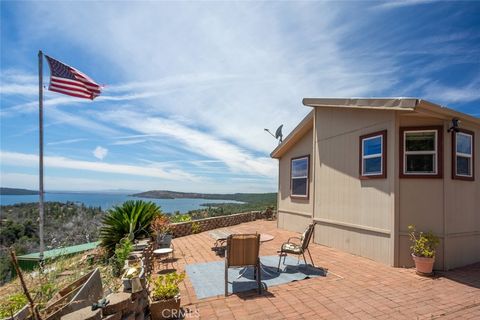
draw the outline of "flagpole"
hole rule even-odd
[[[39,258],[40,266],[43,267],[44,253],[44,197],[43,174],[43,52],[39,49],[38,56],[39,85],[39,229],[40,247]]]

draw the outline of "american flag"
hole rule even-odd
[[[78,70],[65,64],[46,55],[45,55],[50,67],[51,74],[49,90],[68,95],[81,98],[93,99],[99,95],[100,95],[102,87],[96,83],[89,77]]]

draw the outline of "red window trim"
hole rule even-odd
[[[460,128],[456,129],[462,133],[467,134],[472,136],[472,156],[471,161],[472,173],[472,177],[457,175],[456,166],[456,158],[457,154],[456,149],[456,136],[457,132],[453,131],[452,132],[452,179],[456,180],[473,181],[475,180],[475,133],[472,131]]]
[[[360,136],[359,139],[359,179],[363,180],[376,179],[385,179],[387,176],[387,163],[386,159],[387,155],[387,130],[383,130]],[[363,140],[375,136],[382,136],[382,173],[373,175],[364,175],[362,168],[363,164]]]
[[[310,175],[310,155],[302,155],[304,156],[300,156],[292,158],[291,157],[290,166],[290,198],[295,199],[307,200],[309,199],[309,195],[310,189],[309,191]],[[292,192],[292,165],[293,161],[298,159],[302,159],[303,158],[307,158],[307,177],[306,192],[306,196],[298,195],[293,195]]]
[[[400,127],[399,148],[400,148],[399,157],[399,178],[428,179],[442,179],[443,177],[443,126],[419,126],[417,127]],[[423,131],[426,130],[437,130],[437,174],[404,174],[404,161],[405,157],[404,152],[404,131]]]

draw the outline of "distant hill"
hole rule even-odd
[[[0,195],[37,195],[38,193],[38,191],[28,190],[29,189],[12,188],[0,187]]]
[[[144,192],[131,195],[133,196],[149,198],[164,199],[190,198],[207,199],[226,200],[230,200],[246,202],[254,202],[263,199],[267,198],[276,197],[276,193],[245,193],[223,194],[194,193],[186,192],[179,192],[164,190],[152,190]]]
[[[229,200],[238,201],[241,203],[208,203],[202,204],[203,208],[189,211],[188,214],[193,220],[242,212],[253,211],[262,211],[270,207],[276,209],[277,193],[245,193],[219,194],[179,192],[164,190],[153,190],[150,191],[134,194],[132,196],[148,198],[166,199],[185,198],[189,198],[221,200]]]

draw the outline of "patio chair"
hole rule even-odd
[[[304,232],[301,237],[290,237],[287,242],[283,243],[281,249],[278,251],[279,255],[279,261],[277,269],[280,273],[280,266],[282,255],[284,259],[283,264],[285,264],[285,259],[288,254],[292,254],[297,255],[298,259],[302,255],[306,265],[307,263],[305,256],[305,251],[308,253],[313,267],[314,263],[312,257],[308,248],[310,241],[312,237],[315,225],[315,222],[312,222],[307,228]],[[293,238],[297,240],[297,242],[292,242]]]
[[[225,256],[225,296],[228,296],[228,269],[231,267],[245,267],[254,266],[254,277],[258,285],[258,293],[261,294],[261,283],[260,260],[259,256],[260,240],[260,234],[232,234],[227,237],[227,242]]]

